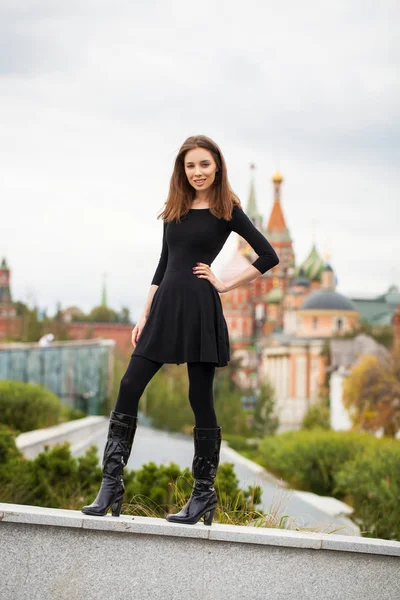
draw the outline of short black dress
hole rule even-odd
[[[255,227],[241,207],[235,205],[232,211],[232,220],[226,220],[215,217],[208,208],[190,210],[180,221],[164,222],[162,249],[158,265],[151,283],[159,285],[153,297],[147,320],[140,334],[132,356],[139,355],[161,363],[210,362],[219,367],[227,366],[230,356],[230,347],[228,330],[219,293],[210,281],[204,278],[200,278],[191,270],[199,261],[212,267],[212,263],[220,252],[231,232],[236,232],[245,239],[259,256],[252,264],[259,270],[261,274],[278,264],[279,260],[275,251],[263,234]]]

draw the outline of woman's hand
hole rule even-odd
[[[225,284],[216,278],[209,265],[204,263],[198,262],[196,266],[193,269],[193,273],[200,278],[204,278],[208,279],[219,293],[224,293],[228,291],[226,288]]]
[[[146,316],[142,315],[139,320],[138,322],[133,329],[131,339],[134,349],[136,345],[140,335],[147,320]]]

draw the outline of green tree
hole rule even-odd
[[[220,375],[218,372],[218,377],[214,389],[215,409],[218,423],[222,428],[225,433],[239,434],[248,437],[251,433],[251,429],[248,423],[247,416],[242,407],[241,399],[242,395],[242,391],[231,378],[228,370],[224,370]]]
[[[382,428],[385,436],[394,437],[400,429],[400,350],[395,350],[385,362],[373,355],[366,354],[353,366],[348,376],[343,382],[343,403],[349,411],[354,427],[363,429],[370,432],[374,432]]]
[[[330,411],[329,407],[324,400],[320,399],[318,401],[309,407],[307,411],[302,420],[301,429],[312,429],[318,427],[327,430],[331,429],[330,424]]]
[[[274,434],[279,426],[279,418],[274,414],[275,406],[275,391],[272,385],[269,381],[267,381],[261,385],[256,396],[256,402],[254,407],[253,424],[253,429],[258,437],[263,437],[266,435],[270,435]]]
[[[193,412],[190,406],[188,395],[188,385],[187,370],[181,366],[165,364],[150,381],[140,401],[140,408],[146,415],[150,417],[154,426],[160,429],[172,431],[188,431],[194,424]]]
[[[105,306],[98,306],[94,307],[87,317],[87,320],[95,322],[118,322],[118,317],[117,313],[113,310]]]

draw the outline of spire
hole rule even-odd
[[[280,201],[280,186],[283,180],[283,178],[280,172],[276,171],[272,177],[272,181],[274,185],[274,201],[267,227],[267,231],[270,236],[277,239],[281,236],[290,239],[288,228],[287,228]]]
[[[250,186],[250,190],[248,202],[246,211],[248,216],[254,221],[257,221],[259,214],[257,209],[255,193],[254,182],[254,176],[255,164],[251,162],[250,166],[251,174]]]
[[[3,257],[0,267],[2,269],[7,269],[8,271],[8,266],[6,260],[6,259],[7,258]]]
[[[103,278],[102,299],[101,297],[101,306],[106,307],[107,307],[107,298],[106,279],[106,273],[104,273]]]

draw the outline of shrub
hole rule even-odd
[[[99,464],[96,445],[92,445],[85,454],[77,458],[71,455],[69,442],[57,444],[51,448],[47,446],[34,460],[25,459],[15,444],[15,434],[4,426],[0,426],[0,501],[4,502],[80,510],[84,504],[90,504],[97,494],[102,478],[102,470]],[[124,500],[132,505],[135,514],[147,514],[150,508],[153,516],[165,516],[166,512],[176,509],[187,500],[191,492],[193,481],[189,468],[182,471],[176,464],[160,465],[150,462],[138,470],[124,469],[124,479],[126,490]],[[224,507],[235,506],[238,512],[253,507],[260,502],[261,492],[259,487],[242,490],[238,488],[238,482],[231,463],[223,463],[219,467],[215,484],[218,496]]]
[[[0,380],[0,422],[7,425],[20,432],[30,431],[35,429],[52,426],[59,423],[62,420],[68,420],[83,417],[84,413],[75,410],[63,405],[58,397],[46,388],[36,384],[30,384],[14,381]]]
[[[344,464],[335,476],[335,493],[345,495],[345,499],[355,508],[354,519],[359,525],[363,533],[368,537],[377,537],[387,539],[400,540],[400,513],[399,509],[400,491],[400,441],[394,440],[381,440],[377,447],[369,449],[365,452],[359,453]]]
[[[323,401],[319,401],[314,404],[310,406],[303,418],[301,428],[306,430],[313,429],[318,427],[325,430],[330,430],[330,410],[328,406]]]
[[[326,431],[315,429],[308,431],[293,431],[267,437],[262,440],[259,447],[260,462],[270,471],[276,475],[281,477],[295,488],[324,495],[332,495],[335,484],[334,477],[343,464],[368,447],[375,447],[380,441],[376,438],[367,433]]]

